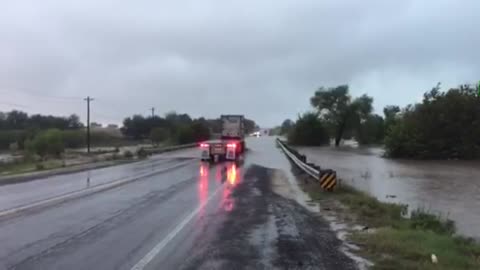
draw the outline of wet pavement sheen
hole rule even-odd
[[[353,262],[338,250],[340,244],[326,222],[321,220],[301,206],[302,198],[291,200],[274,193],[270,190],[273,172],[279,169],[290,179],[291,165],[275,145],[274,138],[249,138],[247,144],[250,149],[243,162],[236,164],[231,162],[212,164],[200,162],[198,149],[190,149],[162,154],[143,162],[39,180],[16,185],[0,186],[0,201],[4,208],[22,204],[46,196],[54,196],[70,190],[86,188],[86,176],[90,175],[90,186],[147,171],[185,163],[185,165],[108,190],[43,208],[0,219],[0,269],[130,269],[148,261],[141,269],[326,269],[353,269]]]

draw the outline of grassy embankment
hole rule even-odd
[[[367,226],[369,230],[353,231],[349,236],[349,240],[360,247],[359,255],[363,256],[376,264],[371,269],[414,269],[431,270],[475,269],[480,269],[480,243],[455,234],[455,226],[453,222],[419,210],[412,212],[410,218],[405,218],[406,206],[381,202],[364,193],[345,186],[340,187],[333,193],[325,193],[316,184],[309,184],[305,186],[312,199],[322,201],[329,205],[337,205],[333,211],[345,217],[342,221]],[[434,264],[431,257],[434,253],[438,259],[438,263]]]
[[[72,167],[95,163],[102,162],[113,162],[109,165],[114,165],[118,163],[123,163],[129,161],[133,161],[135,155],[129,151],[122,153],[118,153],[112,150],[101,150],[92,152],[90,156],[85,153],[77,152],[71,152],[64,154],[62,158],[49,158],[45,160],[40,160],[37,158],[27,158],[19,159],[15,161],[7,163],[0,163],[0,176],[10,176],[27,173],[57,169],[61,168]],[[138,156],[138,158],[144,158],[139,156]]]
[[[63,167],[65,167],[64,161],[60,160],[50,160],[41,162],[29,161],[21,161],[4,164],[0,165],[0,176],[6,176],[36,171],[52,169]]]
[[[19,159],[13,162],[5,163],[0,163],[0,176],[10,176],[27,173],[63,168],[102,162],[101,166],[111,166],[121,163],[130,162],[143,159],[150,155],[162,152],[165,147],[176,145],[172,142],[166,142],[161,144],[153,146],[142,146],[136,149],[124,150],[126,149],[120,150],[116,147],[103,147],[92,151],[90,155],[87,154],[83,151],[78,151],[74,149],[69,150],[60,158],[50,158],[43,161],[37,159]]]
[[[0,176],[10,176],[42,171],[52,170],[62,168],[66,168],[79,166],[89,164],[101,162],[106,162],[110,161],[113,163],[109,164],[106,163],[101,166],[108,166],[115,165],[119,163],[124,163],[128,161],[133,161],[133,157],[129,158],[122,157],[113,159],[109,158],[100,160],[95,158],[88,160],[83,161],[70,164],[61,159],[54,159],[43,161],[23,161],[5,164],[0,165]]]

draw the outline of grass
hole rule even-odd
[[[335,192],[329,193],[321,191],[319,186],[305,188],[314,200],[336,200],[345,206],[348,215],[354,216],[355,223],[367,226],[375,230],[357,231],[350,235],[350,240],[361,247],[359,253],[375,263],[372,269],[390,270],[397,269],[415,270],[444,269],[452,270],[457,269],[480,269],[480,244],[474,240],[455,235],[455,225],[453,221],[444,219],[421,210],[413,211],[407,219],[406,215],[407,206],[381,202],[367,194],[345,186],[339,187]],[[431,260],[432,253],[438,257],[438,264],[433,264]]]
[[[12,163],[4,164],[0,165],[0,175],[3,176],[13,175],[17,174],[30,172],[44,170],[53,169],[57,168],[64,167],[64,162],[61,160],[48,160],[43,162],[27,161],[19,161]]]
[[[86,161],[81,163],[66,165],[65,160],[61,159],[49,159],[44,161],[24,160],[20,160],[10,163],[4,164],[0,164],[0,176],[9,176],[26,173],[32,173],[30,172],[49,170],[68,167],[75,166],[87,163],[96,163],[103,160],[96,156],[97,155],[92,155],[89,161]],[[122,161],[126,159],[121,155],[116,153],[112,153],[112,155],[105,157],[104,161]]]
[[[479,269],[480,264],[479,259],[480,253],[480,249],[479,245],[470,240],[446,234],[440,234],[427,230],[403,228],[403,229],[384,227],[375,231],[375,233],[364,233],[358,232],[352,235],[351,239],[363,247],[362,254],[372,259],[375,263],[373,269],[380,269],[384,270],[389,269],[443,269],[447,270],[460,269]],[[438,258],[438,264],[431,263],[431,254],[435,254]]]

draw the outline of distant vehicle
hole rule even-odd
[[[202,161],[208,161],[212,162],[226,160],[236,161],[245,151],[245,142],[244,138],[245,136],[244,115],[221,115],[222,127],[222,131],[220,140],[200,143]]]
[[[253,137],[260,137],[261,135],[262,134],[258,131],[254,132],[250,135]]]

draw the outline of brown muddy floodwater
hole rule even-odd
[[[317,164],[323,168],[330,168],[336,170],[339,177],[345,182],[374,196],[383,201],[400,203],[409,205],[409,210],[421,208],[443,217],[447,217],[455,221],[459,232],[464,235],[480,239],[480,161],[437,161],[397,160],[382,158],[383,150],[379,148],[361,148],[341,147],[337,149],[330,147],[298,147],[297,149],[307,156],[307,160]]]

